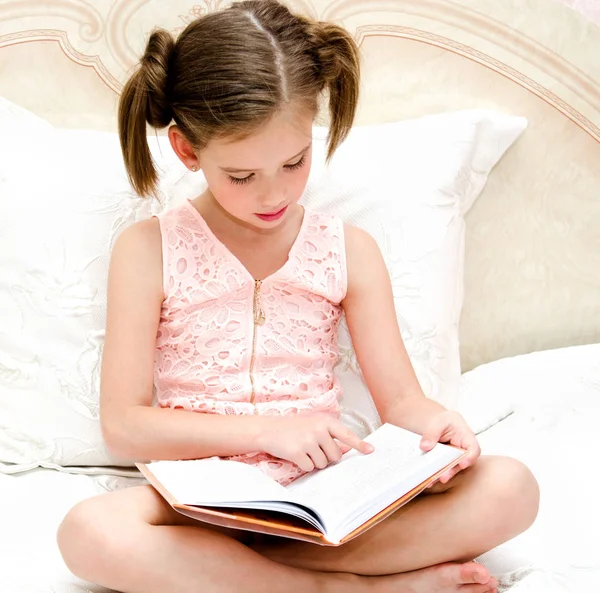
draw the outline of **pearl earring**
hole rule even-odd
[[[194,164],[191,168],[192,173],[193,172],[196,172],[197,170],[197,168]]]

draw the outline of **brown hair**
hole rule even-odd
[[[173,121],[196,149],[203,149],[211,138],[247,135],[267,121],[287,102],[298,101],[316,114],[321,93],[328,90],[331,120],[327,156],[328,160],[347,135],[353,123],[359,94],[359,63],[358,48],[349,33],[339,26],[294,14],[276,0],[252,0],[235,3],[227,9],[202,16],[189,24],[176,41],[168,31],[159,29],[152,32],[138,68],[126,84],[119,101],[118,120],[120,141],[127,173],[134,189],[141,195],[152,194],[158,177],[146,139],[146,122],[155,128],[164,128]]]

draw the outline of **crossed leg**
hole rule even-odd
[[[369,591],[375,593],[492,593],[497,584],[484,567],[469,561],[523,531],[533,522],[537,513],[539,494],[536,481],[527,468],[515,460],[499,457],[481,457],[475,466],[460,473],[447,485],[439,484],[358,538],[339,547],[325,547],[281,538],[249,537],[247,532],[213,528],[177,514],[150,486],[141,486],[94,497],[76,505],[63,520],[58,533],[59,546],[68,567],[81,578],[126,593],[237,593],[241,588],[250,593],[277,590],[342,593]]]

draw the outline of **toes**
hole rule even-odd
[[[468,562],[460,566],[460,572],[461,582],[466,585],[469,584],[477,584],[486,585],[487,589],[482,590],[482,593],[490,589],[492,589],[496,586],[490,586],[490,582],[491,578],[488,570],[483,566],[474,562]],[[479,593],[478,591],[473,593]]]

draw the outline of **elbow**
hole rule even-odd
[[[106,448],[110,454],[120,460],[125,460],[129,461],[137,459],[138,456],[133,443],[129,435],[135,432],[128,428],[128,423],[125,419],[125,414],[120,418],[116,418],[101,414],[101,420],[100,424],[102,437]]]

